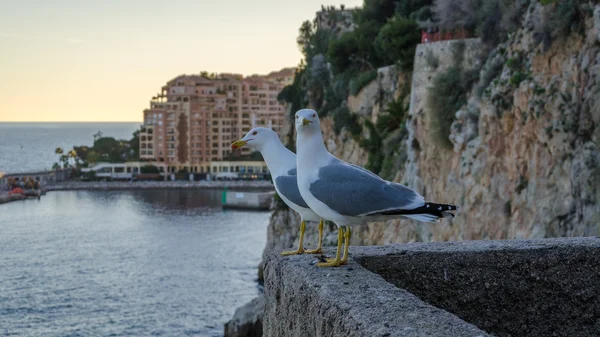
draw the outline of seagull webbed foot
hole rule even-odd
[[[327,259],[327,262],[323,262],[317,263],[318,268],[319,267],[336,267],[342,265],[342,262],[340,258],[342,245],[343,237],[343,232],[341,228],[342,227],[338,227],[338,244],[335,258],[333,259]]]

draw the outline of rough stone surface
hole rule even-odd
[[[261,295],[245,305],[236,310],[232,319],[224,325],[224,337],[262,337],[262,317],[264,310],[264,296]]]
[[[382,278],[352,261],[346,266],[338,268],[319,268],[311,263],[316,258],[309,256],[300,256],[282,257],[275,253],[266,255],[265,266],[265,312],[263,322],[263,336],[342,336],[346,337],[357,336],[490,336],[483,331],[448,312],[425,303],[412,294],[387,282]]]
[[[318,268],[312,264],[314,257],[305,256],[281,257],[276,254],[267,254],[265,262],[265,314],[263,322],[264,336],[489,336],[600,336],[600,264],[596,261],[600,253],[600,237],[549,239],[400,244],[385,246],[351,247],[350,264],[337,268]]]
[[[429,139],[427,100],[432,79],[448,65],[446,52],[435,50],[440,56],[440,66],[436,70],[425,68],[426,60],[419,57],[421,51],[435,46],[419,45],[415,60],[409,129],[409,143],[415,142],[421,145],[416,149],[408,148],[408,159],[402,181],[419,190],[427,199],[447,203],[456,203],[462,208],[453,222],[445,221],[435,226],[419,226],[414,233],[407,232],[405,237],[387,237],[388,240],[408,241],[416,237],[416,241],[434,241],[488,239],[534,238],[565,236],[591,236],[600,234],[600,150],[598,146],[600,139],[600,87],[597,75],[600,69],[600,48],[595,40],[586,39],[580,34],[574,34],[563,40],[555,40],[549,50],[545,52],[534,43],[533,32],[525,21],[524,28],[517,31],[507,43],[494,52],[500,61],[501,71],[485,89],[480,97],[474,92],[469,95],[469,103],[456,113],[456,120],[452,126],[450,139],[455,147],[450,150],[441,148]],[[519,73],[528,74],[518,85],[510,83]],[[587,31],[594,31],[594,21],[590,16],[585,22]],[[520,60],[521,69],[509,65],[508,59]],[[485,65],[481,77],[486,77]]]
[[[354,257],[360,264],[401,288],[405,289],[427,302],[451,312],[496,336],[600,336],[600,265],[597,260],[600,255],[600,238],[563,238],[558,239],[495,241],[473,241],[457,243],[431,243],[358,248],[354,252]]]
[[[594,30],[597,41],[600,41],[600,5],[596,5],[594,9]]]

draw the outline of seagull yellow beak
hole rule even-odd
[[[231,149],[237,149],[242,147],[248,142],[243,140],[238,140],[231,144]]]
[[[313,122],[305,118],[303,118],[302,122],[302,126],[306,126],[311,123]]]

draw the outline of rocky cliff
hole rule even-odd
[[[436,224],[426,224],[404,219],[370,224],[353,230],[352,245],[377,245],[402,242],[590,236],[600,236],[600,81],[600,4],[584,12],[585,20],[576,23],[580,28],[549,43],[547,39],[540,43],[539,27],[550,9],[534,1],[525,10],[518,29],[503,43],[482,57],[483,44],[477,39],[446,41],[417,45],[412,75],[408,75],[391,66],[378,69],[376,78],[341,104],[357,116],[360,129],[336,126],[335,115],[322,118],[323,134],[327,148],[341,159],[363,166],[372,165],[376,153],[382,155],[380,176],[410,186],[432,201],[458,204],[461,208],[454,219],[445,219]],[[447,125],[447,144],[442,144],[432,136],[438,132],[429,102],[438,98],[430,94],[435,80],[452,66],[478,72],[478,81],[469,87],[464,104],[453,113]],[[268,229],[268,240],[265,251],[295,247],[297,243],[299,219],[296,214],[276,202]],[[385,136],[377,148],[368,148],[363,141],[374,138],[370,126],[389,113],[390,104],[409,104],[401,126]],[[308,225],[304,244],[310,248],[316,246],[317,230],[315,225]],[[325,228],[325,245],[336,245],[335,226],[329,222]],[[289,142],[294,139],[293,120],[287,121]],[[460,65],[456,60],[456,49],[461,49]]]
[[[402,96],[402,92],[410,82],[410,107],[406,123],[406,134],[397,136],[393,174],[385,178],[408,185],[421,193],[429,200],[460,205],[461,209],[456,218],[435,224],[423,224],[408,220],[398,220],[371,224],[354,230],[353,244],[366,245],[401,242],[525,238],[600,235],[600,152],[598,145],[600,134],[600,88],[597,77],[600,61],[600,6],[595,7],[594,15],[587,16],[584,34],[573,34],[553,42],[548,51],[536,41],[534,25],[542,6],[534,3],[526,12],[521,28],[479,64],[478,52],[482,47],[477,39],[419,44],[415,57],[414,70],[410,79],[393,66],[379,69],[377,78],[354,96],[348,97],[346,103],[350,111],[373,123],[389,103]],[[453,64],[452,44],[465,43],[463,62],[465,67],[480,69],[479,81],[468,94],[468,103],[456,112],[450,131],[451,148],[441,146],[431,139],[431,126],[427,103],[433,78]],[[363,166],[367,163],[369,154],[345,127],[339,134],[334,133],[333,118],[325,117],[322,122],[324,139],[329,150],[341,159]],[[293,246],[297,240],[297,220],[292,212],[275,211],[271,219],[267,250]],[[316,227],[309,225],[307,247],[316,244]],[[362,138],[369,138],[368,128],[363,127]],[[329,232],[327,243],[333,243],[336,237]],[[491,79],[489,73],[495,68],[498,75]]]
[[[429,94],[424,89],[428,81],[413,84],[409,129],[409,141],[417,140],[420,145],[418,149],[410,148],[403,181],[419,190],[427,199],[458,203],[463,208],[452,223],[447,222],[431,227],[428,233],[432,240],[495,239],[598,235],[600,231],[600,148],[600,102],[598,78],[600,62],[598,33],[600,21],[597,14],[600,7],[596,6],[596,20],[590,15],[585,22],[585,34],[571,34],[567,38],[556,40],[547,51],[534,40],[534,21],[542,6],[537,4],[530,7],[523,21],[523,26],[504,44],[497,47],[481,70],[480,81],[469,97],[468,104],[456,113],[450,136],[454,148],[450,151],[442,150],[428,141],[429,128],[427,108],[423,104]],[[418,52],[428,47],[421,45],[418,49],[415,65],[415,78],[425,75],[419,73],[423,68],[428,77],[434,75],[424,65],[424,56]],[[486,71],[503,61],[499,76],[485,86]]]

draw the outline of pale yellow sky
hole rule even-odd
[[[299,64],[301,56],[296,44],[298,29],[304,20],[312,20],[322,4],[352,7],[360,6],[363,0],[348,0],[337,2],[326,0],[238,0],[222,1],[186,0],[162,1],[148,0],[64,0],[58,1],[0,0],[0,121],[141,121],[143,109],[148,107],[149,101],[167,81],[180,74],[198,73],[203,70],[211,72],[232,72],[245,74],[264,73]]]

